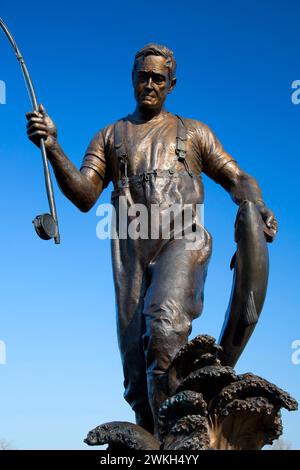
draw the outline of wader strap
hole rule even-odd
[[[189,174],[191,173],[189,167],[188,163],[186,159],[186,150],[187,132],[183,119],[178,115],[176,115],[177,119],[178,119],[177,123],[177,127],[176,148],[176,154],[178,157],[178,161],[179,161],[184,164],[186,170]]]
[[[125,140],[123,134],[124,125],[124,121],[122,120],[118,120],[114,126],[114,146],[116,154],[119,164],[119,179],[125,178],[126,181],[127,177],[127,170],[128,158],[126,149],[124,144]]]
[[[121,119],[115,123],[114,128],[114,146],[119,165],[119,176],[120,186],[124,187],[124,185],[126,186],[129,181],[127,171],[128,161],[128,157],[125,145],[125,139],[124,132],[126,123]],[[177,119],[177,126],[176,147],[175,151],[179,161],[184,164],[185,170],[192,178],[193,174],[190,170],[188,163],[186,159],[186,151],[187,131],[183,120],[180,116],[176,115]],[[169,170],[170,174],[174,174],[175,170],[173,168]],[[137,178],[140,178],[140,175],[137,175]]]
[[[125,180],[124,178],[118,181],[116,187],[121,188],[128,187],[135,184],[142,184],[151,180],[151,179],[162,178],[171,178],[184,177],[188,176],[189,177],[193,176],[193,173],[185,171],[180,172],[176,172],[171,168],[167,170],[158,170],[160,169],[155,170],[142,172],[138,174],[130,176]],[[200,179],[200,175],[195,177]]]

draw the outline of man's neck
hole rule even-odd
[[[162,108],[154,110],[145,108],[137,107],[132,115],[132,116],[135,120],[145,122],[149,121],[155,117],[165,113],[167,112],[164,106]]]

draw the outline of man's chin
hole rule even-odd
[[[153,103],[147,100],[145,102],[144,100],[139,103],[140,108],[144,109],[145,110],[154,110],[159,109],[159,106],[157,106],[157,103]]]

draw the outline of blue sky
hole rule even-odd
[[[292,341],[300,339],[299,302],[299,183],[298,178],[300,105],[291,104],[291,83],[300,78],[299,61],[299,2],[267,0],[209,2],[200,0],[163,2],[100,2],[89,0],[82,3],[52,1],[51,5],[35,1],[13,3],[2,0],[0,14],[15,35],[33,78],[39,98],[57,124],[61,144],[72,161],[79,167],[89,141],[96,131],[135,109],[130,78],[134,52],[150,41],[166,44],[174,50],[178,65],[178,84],[167,105],[168,110],[203,121],[213,129],[225,147],[246,171],[254,175],[261,185],[265,200],[278,216],[280,228],[277,241],[270,246],[270,280],[266,302],[258,325],[236,369],[239,373],[251,371],[275,383],[300,400],[300,365],[292,365]],[[115,329],[115,312],[109,242],[96,239],[96,206],[87,214],[80,213],[55,187],[62,242],[60,246],[40,240],[35,234],[31,222],[35,215],[48,211],[43,183],[42,168],[39,152],[26,138],[24,116],[30,107],[19,66],[5,37],[0,34],[0,80],[6,81],[7,103],[0,106],[0,202],[1,216],[0,273],[0,339],[6,343],[7,365],[0,365],[0,437],[10,440],[17,449],[86,449],[82,441],[89,429],[103,422],[117,420],[133,420],[132,412],[122,397],[122,376]],[[233,229],[236,207],[222,188],[205,178],[206,197],[205,222],[214,239],[214,249],[206,284],[204,313],[194,324],[192,336],[203,333],[218,337],[229,298],[232,279],[229,263],[234,250]],[[299,412],[283,412],[284,436],[295,449],[300,449]],[[109,202],[110,187],[101,197],[99,202]]]

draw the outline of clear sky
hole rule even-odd
[[[61,144],[72,161],[79,166],[88,143],[96,131],[135,109],[130,76],[134,53],[150,41],[166,44],[174,50],[178,65],[178,84],[167,105],[168,110],[206,122],[242,167],[258,179],[266,202],[278,216],[280,229],[276,242],[270,246],[270,280],[266,302],[258,325],[236,369],[239,373],[251,371],[275,383],[300,400],[300,365],[292,364],[292,342],[300,338],[299,304],[299,138],[300,106],[291,102],[291,83],[300,78],[299,60],[300,6],[297,0],[208,1],[198,0],[154,2],[128,1],[101,2],[89,0],[78,2],[53,0],[49,2],[1,0],[0,14],[15,36],[33,78],[39,98],[57,124]],[[55,187],[62,242],[60,246],[41,240],[35,235],[31,221],[38,214],[48,211],[39,152],[27,139],[25,131],[25,113],[31,109],[18,63],[5,37],[0,33],[0,79],[6,83],[6,105],[0,105],[0,207],[1,211],[0,278],[0,340],[6,343],[7,365],[0,365],[0,438],[7,438],[16,449],[86,449],[83,439],[91,428],[106,421],[133,420],[132,411],[123,399],[122,376],[115,327],[115,311],[109,241],[98,240],[96,236],[96,206],[87,214],[80,213]],[[235,249],[233,230],[236,207],[222,188],[205,178],[206,197],[205,222],[214,239],[214,249],[207,280],[203,316],[194,323],[192,335],[207,333],[218,338],[229,298],[232,280],[229,264]],[[299,412],[283,412],[284,436],[295,449],[300,449]],[[109,202],[111,186],[101,197],[99,202]]]

